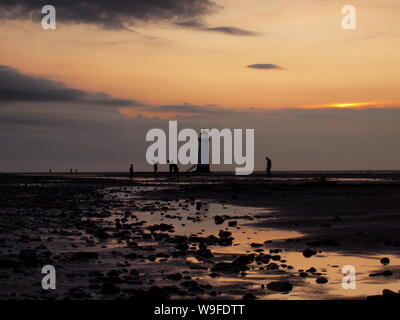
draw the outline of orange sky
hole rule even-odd
[[[258,36],[232,36],[224,34],[181,29],[167,25],[143,25],[134,32],[104,30],[95,26],[58,24],[55,31],[43,31],[38,23],[28,22],[8,22],[0,26],[2,43],[7,43],[0,51],[0,63],[19,69],[25,73],[44,76],[84,90],[103,91],[115,97],[140,100],[148,104],[157,105],[190,103],[196,105],[217,105],[224,108],[284,108],[318,106],[349,106],[361,103],[368,106],[377,101],[379,106],[394,105],[400,100],[399,82],[400,50],[400,22],[398,15],[400,4],[397,0],[354,0],[350,1],[282,0],[271,1],[255,0],[227,0],[218,2],[226,8],[205,19],[209,26],[229,25],[257,32]],[[354,31],[346,31],[341,28],[341,7],[351,3],[358,9],[358,28]],[[282,66],[286,70],[258,70],[246,68],[247,64],[268,63]]]

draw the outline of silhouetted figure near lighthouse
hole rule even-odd
[[[158,164],[156,161],[153,166],[154,174],[154,178],[157,182],[158,178]]]
[[[167,163],[169,168],[168,177],[168,179],[171,180],[173,179],[173,175],[174,167],[172,163],[168,160],[167,159]]]
[[[130,180],[132,180],[134,176],[134,171],[133,164],[131,164],[129,170]]]
[[[272,167],[272,162],[270,158],[268,157],[266,157],[266,163],[267,161],[266,168],[266,176],[271,177],[272,175],[271,171]]]
[[[177,164],[173,164],[173,179],[175,180],[179,180],[179,168]]]

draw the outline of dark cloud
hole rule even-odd
[[[248,65],[247,68],[261,70],[284,70],[284,68],[278,65],[274,64],[250,64],[252,65]]]
[[[78,89],[68,87],[63,83],[54,81],[47,79],[24,74],[13,68],[0,65],[0,104],[22,102],[50,102],[73,103],[77,103],[108,106],[125,107],[142,106],[143,104],[135,100],[123,99],[114,99],[105,93],[94,92],[90,92]]]
[[[74,23],[85,23],[98,25],[105,28],[118,29],[128,28],[138,23],[149,22],[162,22],[169,21],[173,22],[200,18],[215,11],[219,7],[211,0],[102,0],[81,0],[77,1],[73,0],[54,0],[50,1],[40,0],[0,0],[0,18],[11,19],[30,19],[37,20],[42,18],[41,9],[44,5],[52,4],[57,10],[57,20]]]
[[[189,28],[200,31],[212,32],[228,34],[228,35],[243,36],[252,36],[259,35],[255,32],[230,26],[224,26],[210,27],[200,22],[196,21],[187,21],[185,22],[180,22],[174,23],[177,25],[181,27]]]

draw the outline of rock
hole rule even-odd
[[[236,227],[237,225],[237,221],[229,221],[228,224],[228,226],[232,227]]]
[[[307,268],[306,272],[315,273],[317,270],[313,267],[312,267],[308,269]]]
[[[152,299],[153,300],[163,300],[168,298],[169,296],[168,290],[165,288],[161,288],[157,286],[153,286],[148,290],[147,295],[147,297]]]
[[[109,234],[104,230],[99,228],[100,229],[98,229],[93,233],[95,237],[99,238],[100,239],[105,239],[109,238]]]
[[[328,283],[328,280],[324,277],[320,277],[316,279],[316,283],[320,284],[324,284]]]
[[[368,296],[367,299],[368,300],[393,300],[400,301],[400,293],[397,293],[392,291],[388,289],[384,289],[381,295]]]
[[[222,238],[227,238],[231,236],[232,234],[231,232],[227,231],[220,231],[219,233],[219,237]]]
[[[167,275],[167,279],[175,281],[179,281],[182,280],[183,276],[179,273],[173,273],[175,274],[171,274]]]
[[[73,287],[75,288],[71,288],[68,292],[71,297],[75,299],[82,299],[90,297],[91,296],[82,289],[83,288],[77,287]]]
[[[310,257],[317,254],[317,252],[309,248],[307,248],[303,250],[303,256],[307,258],[311,258]]]
[[[206,249],[200,249],[195,252],[199,257],[209,259],[214,257],[214,256],[211,251],[212,250]]]
[[[325,239],[323,240],[317,240],[311,241],[306,243],[307,246],[315,247],[324,246],[338,246],[341,244],[336,241],[331,239]]]
[[[224,223],[224,219],[220,216],[218,215],[214,217],[215,223],[216,224],[218,225]]]
[[[231,246],[233,243],[233,238],[231,237],[227,238],[220,238],[218,242],[219,245],[222,246]]]
[[[238,273],[242,270],[240,270],[240,265],[235,264],[231,263],[223,262],[221,262],[216,264],[211,268],[211,272],[214,273],[224,273],[222,274],[229,273]]]
[[[135,269],[133,269],[128,273],[132,276],[138,276],[139,275],[139,271]]]
[[[101,293],[104,294],[108,295],[119,294],[120,292],[120,288],[113,283],[109,282],[104,282],[102,286]]]
[[[0,260],[0,269],[6,269],[17,268],[21,266],[21,263],[17,261],[11,260],[7,260],[8,259],[4,260]]]
[[[281,260],[281,256],[279,255],[273,255],[275,256],[271,256],[271,260],[276,261],[280,261]]]
[[[89,277],[102,277],[104,276],[101,272],[97,271],[90,271],[88,274]]]
[[[232,263],[236,265],[243,266],[250,264],[254,261],[255,257],[254,253],[249,255],[242,255],[234,260]]]
[[[387,270],[386,270],[382,272],[382,275],[385,276],[390,276],[394,274],[390,271],[388,270]]]
[[[254,243],[254,242],[249,245],[254,248],[258,248],[263,246],[263,244],[258,243]]]
[[[267,289],[271,290],[272,291],[284,292],[288,292],[292,291],[293,287],[294,286],[290,283],[285,281],[275,281],[267,284]]]
[[[265,269],[268,270],[277,270],[279,269],[279,265],[278,265],[275,263],[269,263],[266,267]]]
[[[19,254],[18,257],[18,259],[23,261],[26,266],[31,267],[36,267],[37,265],[37,257],[36,250],[32,249],[22,249]]]
[[[97,252],[83,251],[79,252],[76,252],[72,253],[71,258],[71,260],[76,261],[88,260],[93,259],[97,259],[99,255],[98,254]]]
[[[387,270],[386,270],[381,273],[373,273],[369,274],[369,277],[386,276],[387,277],[393,275],[393,273],[391,271]]]
[[[252,295],[254,294],[249,293],[245,294],[242,298],[242,300],[255,300],[256,298],[256,296]]]
[[[175,248],[180,251],[187,251],[189,249],[189,245],[185,243],[183,243],[176,245],[176,247]]]
[[[263,253],[260,254],[255,257],[255,261],[259,263],[263,263],[268,264],[271,258],[272,257],[268,254],[261,254]]]
[[[400,294],[392,291],[393,290],[385,289],[382,291],[382,295],[385,296],[393,296],[400,297]]]
[[[171,231],[175,228],[174,227],[173,225],[161,223],[162,224],[159,224],[147,227],[147,229],[151,231],[152,232],[159,231],[163,232],[167,231]]]
[[[118,277],[120,273],[121,272],[119,272],[116,270],[111,270],[105,274],[109,277]]]
[[[381,264],[386,265],[388,265],[390,263],[390,259],[386,257],[380,259]]]

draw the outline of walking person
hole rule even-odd
[[[175,180],[179,180],[179,168],[177,164],[173,164],[173,176]]]
[[[174,179],[173,178],[173,174],[174,168],[173,163],[172,165],[168,159],[167,162],[167,163],[169,167],[168,178],[170,180]]]
[[[154,174],[154,178],[156,182],[158,179],[158,164],[156,161],[153,166]]]
[[[129,173],[130,179],[131,181],[134,177],[134,171],[133,164],[131,164],[129,169]]]
[[[271,177],[272,175],[272,171],[271,173],[272,167],[272,160],[268,157],[266,157],[266,176]]]

